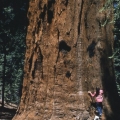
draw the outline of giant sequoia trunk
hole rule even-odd
[[[103,6],[105,1],[103,0],[30,0],[29,5],[28,16],[29,22],[26,39],[26,49],[24,73],[23,87],[21,100],[20,105],[14,118],[14,120],[88,120],[86,119],[92,120],[94,115],[94,109],[91,105],[92,100],[91,99],[87,92],[89,90],[94,90],[98,86],[104,89],[104,111],[103,116],[105,120],[119,120],[119,112],[115,106],[119,106],[115,86],[113,64],[112,60],[107,58],[112,54],[113,38],[112,29],[113,29],[111,24],[104,25],[104,23],[111,21],[112,15],[112,11],[103,12],[99,12]]]

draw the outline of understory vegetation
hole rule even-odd
[[[114,32],[113,30],[114,38],[114,48],[112,56],[108,57],[111,59],[113,59],[114,63],[114,67],[115,75],[116,83],[118,91],[119,97],[120,95],[120,1],[118,0],[107,0],[107,1],[104,8],[103,8],[104,10],[108,9],[112,9],[111,8],[112,5],[114,9],[113,11],[114,13],[114,17],[111,23],[114,23]]]
[[[120,95],[120,1],[119,0],[115,0],[117,1],[114,1],[114,11],[115,15],[114,18],[115,16],[114,20],[115,18],[114,23],[114,61],[115,73],[117,86],[118,90],[118,94]]]
[[[5,1],[1,1],[0,8],[0,50],[0,92],[0,98],[2,101],[2,106],[4,106],[4,101],[6,102],[10,102],[16,104],[18,104],[20,100],[22,84],[23,72],[24,57],[25,49],[25,38],[26,34],[27,18],[27,7],[28,1],[26,0],[21,0],[16,2],[16,0],[3,0]]]

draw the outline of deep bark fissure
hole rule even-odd
[[[78,37],[80,34],[80,30],[81,20],[82,16],[81,18],[82,14],[83,6],[84,3],[83,0],[81,2],[81,6],[80,7],[81,9],[79,14],[79,18],[78,29]]]
[[[43,12],[41,12],[40,17],[42,20],[43,21],[44,21],[47,9],[46,3],[43,8]]]
[[[47,10],[47,22],[50,24],[51,23],[53,18],[54,18],[54,8],[53,7],[55,3],[55,0],[50,0],[48,1]]]
[[[33,59],[34,54],[33,52],[29,60],[29,73],[31,71]]]
[[[43,69],[42,68],[43,68],[42,63],[43,63],[43,55],[42,55],[40,48],[38,48],[38,51],[35,50],[39,54],[37,55],[37,59],[35,60],[35,63],[34,63],[34,69],[32,71],[33,80],[35,78],[36,75],[35,75],[35,72],[37,74],[37,76],[40,75],[42,79],[43,78]],[[42,73],[40,74],[40,73]],[[38,72],[39,71],[39,72]],[[37,72],[37,73],[36,72]]]

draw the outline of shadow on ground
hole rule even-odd
[[[12,108],[0,107],[0,120],[2,119],[7,120],[12,120],[12,119],[15,114],[17,109],[16,108]]]

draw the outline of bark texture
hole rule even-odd
[[[26,46],[25,65],[24,69],[25,73],[24,75],[22,95],[20,105],[16,114],[13,120],[92,120],[94,116],[94,107],[90,105],[92,101],[87,92],[89,90],[95,90],[96,86],[103,88],[105,93],[104,100],[104,107],[103,120],[114,120],[112,119],[118,120],[119,114],[115,106],[116,103],[118,105],[116,91],[114,84],[114,79],[113,64],[112,60],[107,58],[112,54],[113,38],[112,29],[113,29],[111,24],[103,24],[107,21],[111,21],[112,15],[111,11],[103,12],[98,11],[103,7],[105,0],[29,0],[28,18],[29,22],[26,39]],[[111,100],[111,95],[110,93],[114,94],[116,101],[117,102],[113,105],[113,99]]]

